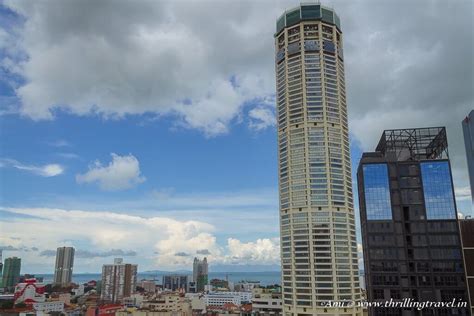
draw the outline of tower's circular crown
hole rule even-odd
[[[276,28],[276,35],[280,33],[284,28],[297,24],[302,21],[306,21],[317,20],[329,23],[335,25],[341,32],[340,20],[338,16],[333,9],[323,6],[319,4],[301,4],[294,8],[287,10],[277,19]]]

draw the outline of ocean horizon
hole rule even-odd
[[[216,279],[227,279],[234,283],[241,281],[259,281],[261,285],[267,286],[265,285],[281,284],[281,273],[278,271],[269,271],[265,272],[209,272],[209,280]],[[141,272],[137,273],[137,281],[145,280],[155,280],[157,284],[161,284],[163,275],[178,274],[183,274],[192,277],[192,272],[188,271],[167,272],[163,271],[149,271],[145,272]],[[96,281],[101,279],[101,273],[78,273],[72,275],[72,281],[77,284],[82,284],[92,280]],[[35,274],[36,277],[43,277],[43,282],[47,284],[53,281],[54,274]]]

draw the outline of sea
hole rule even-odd
[[[281,275],[279,271],[269,271],[265,272],[209,272],[209,280],[216,279],[221,279],[225,280],[227,279],[234,284],[241,281],[259,281],[261,285],[266,286],[268,285],[281,284]],[[155,280],[157,284],[161,284],[163,275],[175,274],[173,272],[139,272],[137,275],[137,280]],[[92,280],[96,281],[101,279],[101,273],[78,273],[72,275],[72,281],[77,284],[82,284]],[[36,277],[42,277],[45,284],[52,283],[54,274],[35,274]],[[180,274],[186,274],[192,276],[188,273],[177,273]]]

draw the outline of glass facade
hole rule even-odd
[[[388,169],[386,164],[367,164],[363,166],[364,186],[367,220],[392,220],[392,214],[389,183],[388,178]]]
[[[277,34],[285,28],[296,24],[302,21],[309,20],[320,20],[334,25],[341,30],[340,19],[336,13],[332,9],[328,8],[321,7],[321,5],[307,4],[302,4],[298,9],[285,12],[277,21],[276,30]]]
[[[366,288],[366,297],[368,302],[382,302],[378,307],[368,305],[368,315],[377,316],[419,316],[470,315],[468,309],[462,306],[443,309],[429,307],[422,311],[410,308],[394,308],[384,307],[384,302],[391,301],[403,303],[406,298],[421,301],[449,301],[454,298],[458,301],[466,302],[468,297],[464,265],[464,261],[458,223],[447,147],[446,129],[442,127],[429,128],[385,130],[374,152],[363,152],[357,172]]]
[[[435,161],[429,162],[421,163],[421,170],[427,219],[431,220],[442,219],[456,219],[456,215],[451,178],[450,167],[448,161]]]

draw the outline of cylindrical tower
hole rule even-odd
[[[277,21],[277,30],[275,35],[279,160],[280,221],[283,299],[285,315],[362,315],[362,308],[354,307],[360,300],[360,293],[357,249],[353,203],[352,185],[345,88],[342,35],[339,18],[333,10],[317,4],[303,4],[284,13]]]

